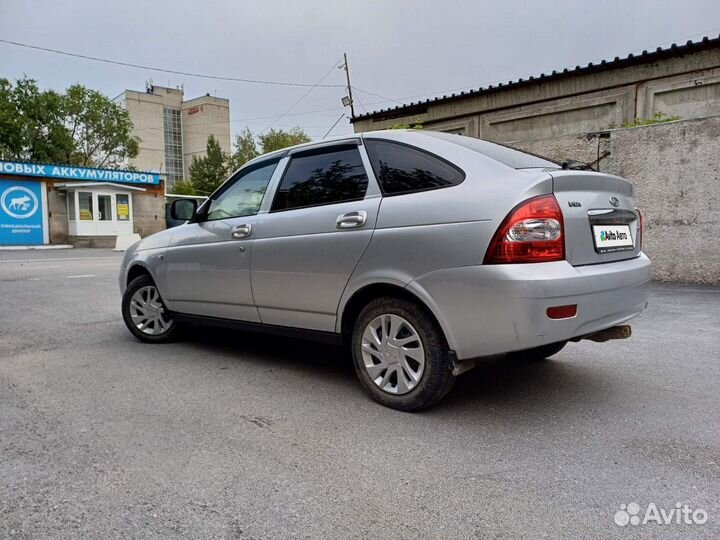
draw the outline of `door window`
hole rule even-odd
[[[116,194],[116,205],[117,221],[129,221],[130,219],[129,194]]]
[[[254,215],[258,212],[268,185],[279,160],[274,160],[270,162],[263,162],[239,172],[239,176],[228,183],[228,187],[223,190],[210,201],[207,216],[207,221]]]
[[[66,196],[67,200],[68,212],[68,219],[73,222],[76,218],[75,205],[75,193],[71,191],[68,191]]]
[[[79,219],[83,221],[91,221],[94,219],[93,214],[93,207],[92,192],[78,192]]]
[[[112,221],[112,199],[111,195],[98,195],[98,219],[101,221]]]
[[[365,144],[373,170],[385,195],[394,195],[428,190],[457,185],[463,181],[465,176],[461,170],[448,162],[427,152],[404,144],[378,140],[366,140]]]
[[[344,146],[322,151],[313,151],[293,156],[283,177],[272,205],[272,211],[277,211],[316,206],[363,199],[367,190],[368,180],[357,146]]]

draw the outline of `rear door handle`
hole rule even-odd
[[[231,235],[233,239],[240,239],[245,238],[250,236],[252,232],[252,224],[244,224],[233,227]]]
[[[357,228],[361,227],[366,223],[367,219],[367,211],[354,211],[338,216],[336,222],[336,227],[339,229],[344,229]]]

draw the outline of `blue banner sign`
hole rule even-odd
[[[0,173],[4,174],[47,178],[52,179],[87,181],[94,181],[151,185],[156,185],[160,183],[161,177],[159,173],[79,167],[56,165],[0,161]]]
[[[45,243],[47,224],[44,202],[43,183],[36,181],[26,181],[0,180],[0,245],[36,245]]]

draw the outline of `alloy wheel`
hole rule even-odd
[[[363,333],[361,343],[361,350],[364,368],[369,376],[380,389],[389,393],[399,395],[408,393],[421,381],[425,366],[425,353],[422,342],[416,329],[403,317],[393,314],[383,314],[370,321]]]
[[[161,335],[169,331],[173,327],[174,321],[167,314],[156,286],[151,285],[140,287],[132,296],[129,305],[130,316],[132,321],[136,328],[145,334],[155,336]]]

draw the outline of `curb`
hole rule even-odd
[[[40,245],[18,246],[0,246],[0,251],[15,251],[38,250],[50,250],[67,249],[71,249],[75,247],[73,245],[55,244],[51,245]]]

